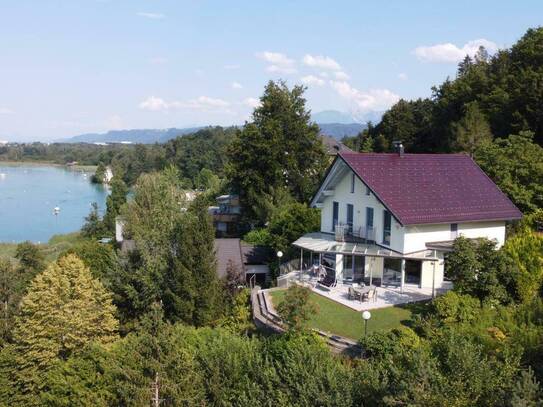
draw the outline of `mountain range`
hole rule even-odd
[[[142,129],[120,130],[112,130],[105,133],[88,133],[64,139],[56,140],[56,142],[69,143],[138,143],[146,144],[163,143],[176,137],[192,133],[204,128],[205,126],[200,127],[179,128],[159,129]],[[366,121],[362,121],[348,113],[332,110],[327,110],[312,115],[312,120],[316,122],[319,126],[322,134],[332,137],[339,140],[346,136],[354,136],[364,129]],[[373,114],[374,119],[379,120],[381,113]]]

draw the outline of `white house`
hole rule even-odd
[[[398,153],[387,154],[340,152],[332,164],[310,205],[321,209],[321,230],[302,237],[292,244],[299,248],[304,269],[317,264],[323,265],[331,282],[363,282],[376,285],[404,287],[439,288],[444,285],[446,270],[444,254],[451,249],[454,239],[459,236],[494,239],[500,247],[504,243],[506,222],[521,218],[521,213],[486,175],[469,156],[461,154],[404,154],[401,145]]]

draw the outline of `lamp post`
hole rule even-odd
[[[365,311],[362,313],[362,317],[364,321],[364,332],[365,330],[364,337],[368,336],[367,335],[367,325],[368,321],[371,317],[371,313],[369,311]]]

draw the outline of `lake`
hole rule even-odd
[[[0,242],[17,242],[28,240],[35,242],[47,242],[52,235],[78,231],[84,223],[84,218],[89,214],[92,202],[97,202],[102,213],[105,208],[105,203],[108,192],[103,186],[90,183],[91,173],[69,169],[64,167],[32,164],[4,164],[0,162]],[[54,215],[54,207],[60,208],[59,214]]]

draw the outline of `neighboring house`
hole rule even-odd
[[[216,198],[217,206],[213,206],[209,207],[208,212],[212,215],[217,237],[231,237],[238,236],[239,230],[239,223],[241,212],[239,197],[240,196],[228,194],[226,195],[222,195]]]
[[[390,154],[340,152],[332,164],[310,205],[321,209],[321,230],[302,237],[292,244],[300,249],[302,266],[306,268],[313,264],[321,264],[329,276],[337,282],[359,282],[398,287],[440,288],[444,286],[445,272],[445,253],[451,250],[454,239],[459,236],[494,239],[500,247],[505,241],[506,222],[522,218],[521,213],[507,197],[488,177],[469,156],[461,154],[404,154],[400,144],[399,152]]]
[[[270,249],[262,246],[254,246],[243,242],[237,238],[219,238],[215,240],[215,249],[217,264],[217,273],[220,278],[225,278],[230,260],[236,268],[244,273],[247,282],[251,282],[251,278],[257,284],[261,285],[265,284],[269,276],[269,268],[267,264],[273,255]]]
[[[352,150],[340,141],[330,136],[321,135],[321,139],[323,143],[326,153],[330,156],[334,156],[341,152],[351,152]]]

